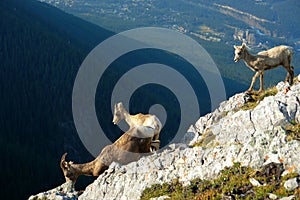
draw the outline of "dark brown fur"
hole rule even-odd
[[[137,127],[139,128],[134,127],[129,130],[125,133],[116,141],[112,144],[105,147],[98,156],[97,158],[90,162],[82,164],[74,164],[73,162],[69,162],[65,161],[67,153],[64,154],[61,159],[60,166],[62,170],[65,177],[66,181],[71,181],[75,183],[79,175],[98,176],[104,172],[109,166],[113,162],[117,162],[121,164],[126,164],[137,160],[145,153],[149,153],[154,133],[153,129],[149,127]],[[145,137],[144,128],[148,129],[146,134],[149,134],[149,137]],[[135,137],[138,135],[144,135],[143,137]]]

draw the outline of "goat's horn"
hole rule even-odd
[[[67,155],[67,153],[64,153],[61,159],[60,165],[63,170],[65,167],[65,163],[66,163],[65,159]]]

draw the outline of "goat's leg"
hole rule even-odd
[[[160,143],[159,137],[160,133],[160,131],[156,130],[156,131],[153,138],[152,139],[151,148],[151,152],[156,151],[159,149]]]
[[[294,74],[294,67],[292,66],[290,66],[290,72],[291,70],[290,75],[290,81],[289,82],[291,86],[293,84]]]
[[[261,72],[260,73],[260,87],[259,92],[265,91],[264,90],[264,71],[263,71]]]
[[[246,93],[250,93],[252,90],[255,82],[257,78],[260,74],[260,72],[256,72],[254,76],[252,77],[252,81],[249,88],[246,92]]]
[[[109,168],[109,167],[105,165],[99,160],[96,161],[98,162],[96,162],[93,170],[93,174],[91,175],[96,176],[98,176],[104,172],[105,170]]]
[[[287,71],[287,75],[285,79],[285,82],[289,82],[290,86],[291,85],[293,84],[294,72],[294,67],[292,66],[288,66],[290,67],[285,67]]]
[[[289,82],[290,78],[290,73],[288,69],[287,70],[287,74],[285,80],[285,82]]]
[[[159,140],[160,131],[157,130],[159,129],[156,129],[153,137],[153,140]]]

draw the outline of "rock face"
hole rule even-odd
[[[46,192],[43,192],[37,195],[32,195],[34,196],[29,197],[29,200],[37,200],[41,199],[54,200],[74,200],[78,199],[78,192],[73,190],[73,185],[71,182],[67,182],[63,184],[62,185],[55,188]]]
[[[222,169],[227,166],[232,166],[234,162],[239,162],[245,165],[255,168],[259,168],[271,162],[279,163],[283,163],[284,173],[296,172],[300,174],[300,142],[296,140],[287,141],[285,127],[293,122],[300,123],[300,83],[296,83],[286,91],[287,86],[283,83],[279,83],[277,87],[279,91],[276,95],[264,98],[254,109],[245,111],[239,108],[252,98],[244,93],[237,94],[226,101],[221,103],[218,109],[200,118],[195,124],[191,126],[184,138],[182,144],[172,144],[160,151],[124,166],[115,163],[111,164],[108,170],[103,174],[93,183],[87,187],[83,194],[79,196],[79,199],[139,199],[144,189],[154,184],[160,184],[166,182],[171,182],[175,179],[185,184],[189,184],[189,181],[196,178],[207,179],[215,178]],[[295,180],[291,180],[286,187],[291,188],[295,187]],[[193,145],[201,142],[200,146],[193,147]]]

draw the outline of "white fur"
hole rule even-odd
[[[128,134],[129,134],[134,137],[141,138],[151,138],[153,137],[155,132],[154,128],[147,126],[136,126],[138,127],[133,127],[133,130],[128,132]]]

